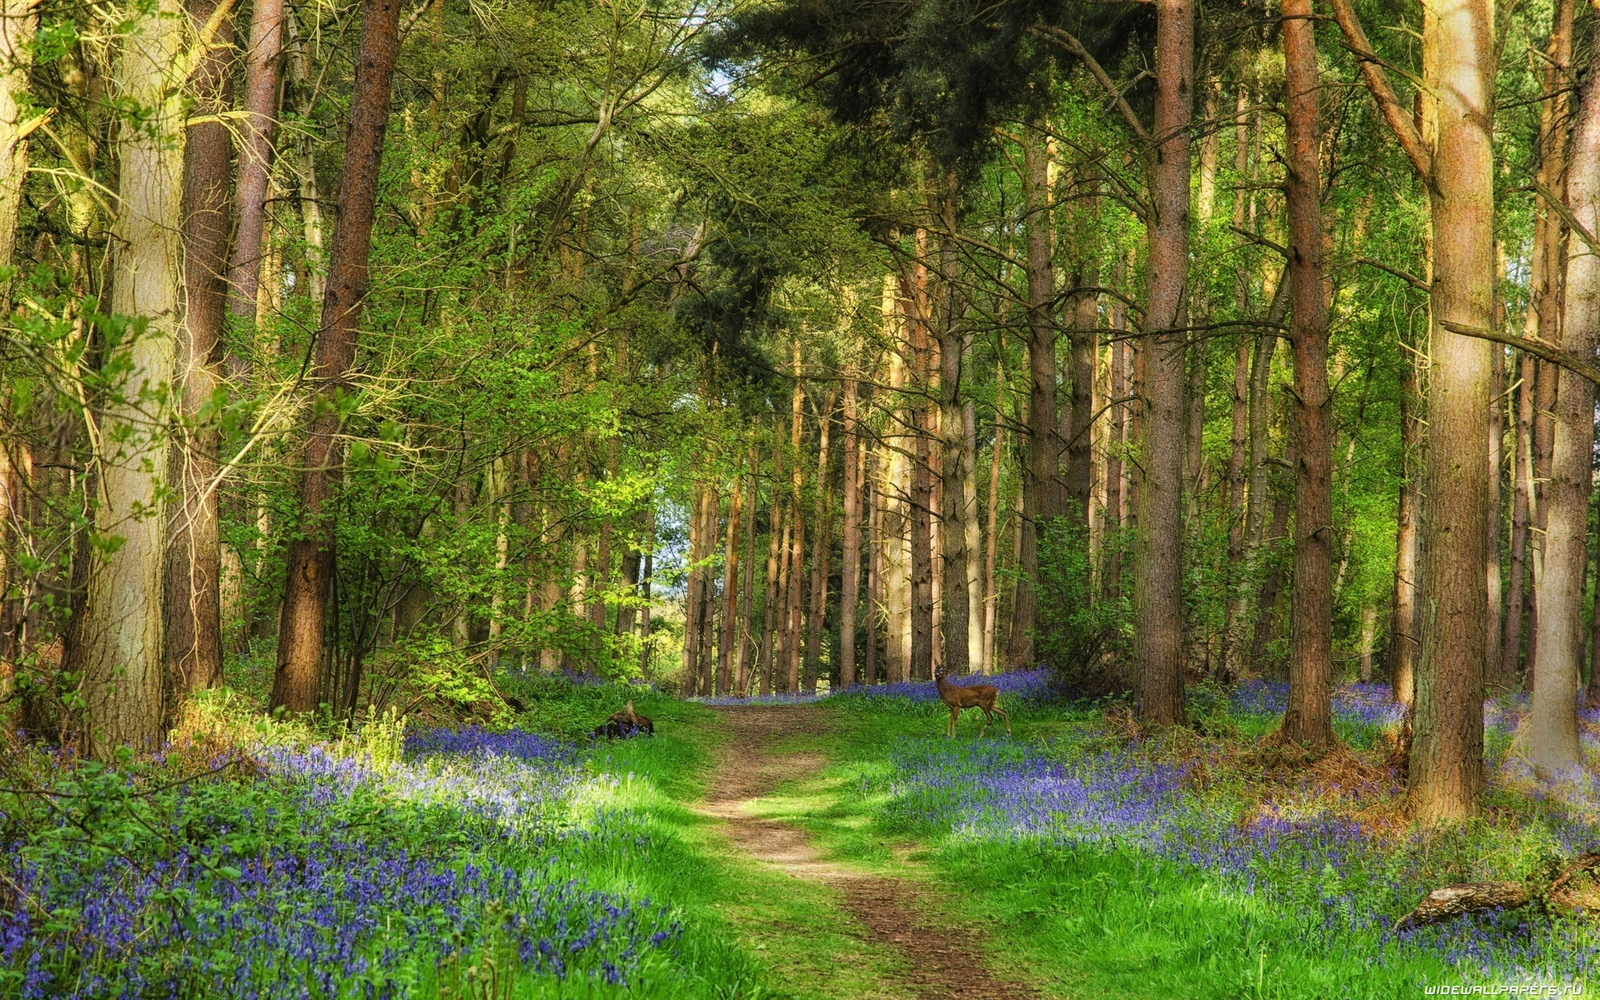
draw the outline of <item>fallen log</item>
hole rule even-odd
[[[1394,927],[1395,931],[1403,931],[1459,917],[1471,913],[1494,909],[1512,909],[1527,905],[1533,899],[1519,882],[1480,882],[1452,884],[1433,890],[1411,911],[1397,921]]]

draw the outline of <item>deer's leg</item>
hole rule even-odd
[[[957,723],[960,710],[958,706],[952,705],[950,708],[950,715],[947,732],[947,737],[952,738],[956,735]]]
[[[1000,714],[1004,721],[1006,730],[1008,736],[1012,735],[1008,714],[996,704],[994,707],[994,711]]]
[[[985,715],[985,720],[977,737],[981,739],[986,732],[989,725],[992,721],[992,717],[985,706],[979,705],[978,707],[984,711]]]

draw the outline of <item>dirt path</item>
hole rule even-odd
[[[1041,995],[1027,987],[995,978],[985,969],[983,941],[971,930],[929,919],[937,905],[921,905],[931,889],[911,879],[870,875],[824,860],[801,831],[779,821],[751,817],[744,804],[770,793],[782,782],[822,769],[828,761],[817,755],[801,754],[774,755],[771,748],[785,737],[825,733],[826,713],[812,706],[737,706],[718,709],[732,736],[702,810],[725,821],[731,839],[743,850],[797,878],[828,884],[839,891],[841,907],[855,918],[872,940],[900,954],[906,967],[904,983],[927,1000],[962,998],[977,1000],[1041,1000]]]

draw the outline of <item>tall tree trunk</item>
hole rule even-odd
[[[163,578],[164,655],[172,709],[187,692],[220,684],[222,676],[220,585],[221,555],[217,496],[212,480],[217,475],[220,433],[212,417],[204,412],[220,380],[217,365],[223,329],[229,222],[227,213],[232,148],[228,127],[221,120],[192,123],[186,129],[182,199],[184,308],[177,341],[177,376],[181,386],[180,420],[170,454],[169,479],[175,486]],[[217,13],[216,0],[188,0],[189,28],[205,51],[189,82],[199,115],[216,116],[227,110],[231,20],[223,15],[213,27],[209,23]]]
[[[146,319],[149,327],[108,347],[105,371],[120,373],[97,422],[98,503],[94,509],[94,534],[103,539],[120,538],[121,545],[93,547],[85,600],[68,656],[69,666],[82,669],[89,721],[88,745],[91,755],[106,761],[118,745],[152,750],[161,737],[163,680],[161,590],[167,523],[162,499],[168,423],[158,401],[175,376],[175,342],[181,318],[179,234],[181,223],[183,143],[183,89],[169,85],[169,76],[183,49],[183,13],[174,0],[166,0],[124,24],[114,74],[115,95],[148,116],[137,123],[123,121],[117,144],[119,208],[112,231],[113,261],[111,308],[115,314]]]
[[[885,605],[883,581],[883,506],[877,485],[879,472],[871,449],[863,447],[863,478],[865,482],[868,534],[865,540],[867,567],[867,588],[865,605],[866,623],[865,635],[866,644],[863,683],[877,684],[879,675],[878,667],[882,616],[882,609]]]
[[[960,457],[962,468],[962,498],[966,573],[967,653],[968,668],[987,673],[984,657],[983,584],[981,567],[982,539],[979,519],[976,476],[976,414],[974,404],[969,400],[963,405],[962,416],[963,429]]]
[[[987,542],[984,560],[984,604],[982,672],[997,673],[996,655],[998,616],[1000,598],[996,573],[1000,540],[999,520],[1001,472],[1005,450],[1005,433],[1003,413],[1005,376],[1003,366],[997,369],[995,417],[991,449],[986,520]]]
[[[1502,411],[1505,382],[1505,350],[1498,345],[1491,349],[1491,396],[1493,401],[1488,416],[1489,458],[1489,514],[1485,524],[1487,608],[1485,654],[1485,683],[1491,685],[1504,673],[1501,661],[1503,604],[1501,566],[1501,540],[1504,517],[1502,507],[1503,425]],[[1497,299],[1496,329],[1503,328],[1503,304]],[[1496,255],[1500,260],[1497,270],[1504,275],[1503,251]]]
[[[653,574],[653,555],[655,544],[655,506],[650,502],[645,510],[643,565],[639,589],[642,602],[639,615],[639,627],[642,643],[640,658],[640,672],[647,679],[653,676],[650,669],[652,648],[651,625]]]
[[[1248,471],[1242,546],[1243,563],[1236,573],[1225,610],[1224,675],[1231,680],[1238,680],[1249,670],[1248,653],[1253,594],[1272,500],[1269,488],[1271,419],[1273,402],[1271,395],[1271,372],[1277,341],[1274,336],[1258,336],[1255,341],[1249,377]],[[1268,323],[1278,324],[1287,315],[1289,284],[1287,273],[1279,279],[1269,310]]]
[[[1511,458],[1512,476],[1512,509],[1508,576],[1499,675],[1488,679],[1498,689],[1514,686],[1520,666],[1525,627],[1524,609],[1526,584],[1530,502],[1533,492],[1533,476],[1530,439],[1533,419],[1533,386],[1534,360],[1531,355],[1523,354],[1521,360],[1514,445]]]
[[[1535,364],[1533,433],[1532,437],[1533,485],[1528,542],[1533,584],[1530,594],[1532,608],[1528,623],[1528,683],[1536,685],[1540,628],[1539,623],[1546,536],[1559,375],[1556,365],[1538,359]],[[1541,105],[1536,185],[1548,191],[1561,192],[1566,178],[1571,107],[1569,66],[1571,61],[1576,0],[1557,0],[1546,50],[1543,76],[1545,93],[1550,95]],[[1556,207],[1539,199],[1535,203],[1534,250],[1529,303],[1536,322],[1535,335],[1550,343],[1562,343],[1562,287],[1565,274],[1566,227]]]
[[[1140,451],[1147,461],[1139,492],[1139,522],[1135,553],[1134,637],[1136,669],[1134,696],[1138,718],[1153,725],[1179,725],[1184,718],[1181,488],[1183,468],[1183,406],[1187,334],[1180,328],[1189,257],[1190,128],[1194,50],[1194,10],[1189,0],[1157,0],[1155,117],[1152,134],[1160,138],[1150,164],[1152,207],[1148,225],[1150,280],[1146,310],[1146,408]]]
[[[1023,494],[1025,512],[1021,525],[1021,558],[1007,655],[1013,666],[1031,666],[1034,660],[1033,637],[1036,621],[1038,574],[1038,532],[1045,520],[1061,515],[1056,388],[1057,372],[1056,349],[1057,326],[1054,313],[1055,288],[1049,158],[1042,139],[1029,139],[1024,148],[1023,196],[1027,222],[1026,264],[1028,291],[1027,325],[1030,380],[1028,458]]]
[[[861,536],[859,463],[861,459],[860,435],[857,423],[857,380],[847,376],[844,389],[843,408],[843,557],[840,607],[839,668],[840,686],[847,689],[856,684],[856,635],[861,555]]]
[[[825,408],[819,416],[820,441],[817,478],[815,486],[817,531],[813,538],[809,606],[805,652],[805,682],[807,691],[814,693],[820,660],[821,639],[826,611],[827,587],[830,571],[832,507],[829,460],[832,416],[837,394],[830,392]]]
[[[752,628],[754,585],[754,572],[757,526],[757,510],[759,499],[759,452],[752,446],[749,457],[750,467],[747,504],[749,512],[745,532],[744,553],[742,558],[739,614],[736,626],[738,637],[734,694],[739,697],[748,697],[751,678]]]
[[[1121,534],[1125,522],[1128,500],[1125,461],[1127,448],[1128,406],[1124,401],[1129,393],[1126,343],[1120,336],[1109,345],[1108,392],[1111,401],[1106,460],[1106,533],[1108,540],[1109,555],[1102,580],[1103,593],[1106,598],[1114,600],[1121,598],[1122,559],[1125,541]],[[1125,322],[1126,309],[1119,299],[1113,302],[1111,326],[1114,331],[1121,331]],[[1122,270],[1119,263],[1117,279]]]
[[[314,302],[325,295],[323,240],[324,229],[315,161],[316,137],[307,125],[295,139],[297,186],[307,260],[302,270],[307,294]],[[291,10],[284,19],[284,27],[292,42],[291,78],[296,94],[296,112],[303,123],[313,121],[315,90],[311,69],[310,42],[298,32],[297,19]]]
[[[740,611],[738,597],[739,593],[740,531],[740,520],[743,497],[742,483],[736,475],[730,497],[724,552],[723,608],[718,656],[717,694],[728,696],[734,693],[734,673],[737,656],[736,647],[740,632],[739,625]]]
[[[1071,354],[1069,364],[1072,398],[1070,406],[1070,430],[1064,442],[1065,460],[1065,496],[1068,507],[1065,513],[1086,530],[1089,522],[1093,451],[1091,426],[1096,348],[1098,341],[1099,313],[1099,292],[1083,291],[1074,297],[1074,315],[1068,330]],[[1098,264],[1092,258],[1079,267],[1072,279],[1077,287],[1086,288],[1097,286],[1099,281]],[[1097,211],[1092,198],[1086,211],[1092,221],[1085,231],[1097,232]]]
[[[1289,276],[1293,301],[1291,335],[1294,358],[1293,412],[1296,435],[1295,560],[1288,704],[1282,731],[1289,740],[1320,750],[1333,741],[1329,689],[1332,678],[1332,548],[1330,395],[1327,376],[1328,332],[1323,280],[1323,232],[1321,215],[1319,82],[1310,0],[1284,0],[1282,28],[1286,63],[1287,143],[1286,199],[1290,234]]]
[[[931,505],[932,473],[930,466],[930,432],[927,408],[920,407],[913,411],[915,429],[909,521],[910,555],[911,619],[910,656],[907,680],[928,680],[932,678],[933,644],[933,577]],[[926,379],[919,379],[919,384],[926,385]]]
[[[1400,374],[1399,407],[1403,478],[1397,502],[1397,556],[1393,601],[1393,621],[1390,631],[1390,682],[1395,699],[1408,707],[1414,701],[1416,660],[1420,650],[1420,640],[1417,633],[1417,576],[1419,560],[1420,483],[1419,471],[1422,443],[1422,424],[1417,412],[1416,366],[1410,358],[1404,358]]]
[[[312,374],[320,396],[330,401],[354,360],[361,304],[367,289],[369,256],[384,135],[388,119],[391,83],[398,49],[398,0],[366,0],[358,53],[327,288]],[[336,408],[330,406],[311,424],[304,449],[299,498],[305,536],[291,542],[271,707],[283,706],[294,714],[316,709],[332,561],[331,493],[339,474],[339,450],[334,439],[340,426]]]
[[[236,203],[237,232],[228,273],[229,290],[228,312],[253,324],[255,318],[269,184],[273,157],[273,127],[279,99],[284,11],[282,0],[254,0],[249,49],[247,53]],[[386,118],[389,98],[387,79],[392,69],[384,73],[383,113]]]
[[[1424,31],[1426,89],[1438,99],[1431,193],[1434,263],[1427,436],[1422,488],[1426,508],[1422,521],[1421,655],[1418,663],[1408,801],[1422,824],[1455,820],[1476,814],[1483,785],[1483,680],[1485,602],[1483,521],[1487,516],[1487,434],[1483,417],[1489,406],[1489,350],[1487,342],[1450,331],[1451,325],[1481,331],[1493,322],[1493,133],[1496,44],[1492,0],[1467,0],[1441,10]]]
[[[1600,707],[1600,557],[1595,560],[1596,574],[1596,581],[1593,588],[1594,602],[1591,614],[1591,624],[1589,650],[1590,659],[1589,663],[1590,669],[1584,703],[1587,708]],[[1600,493],[1597,493],[1597,514],[1600,514]]]
[[[0,265],[10,266],[14,263],[16,231],[28,162],[27,137],[42,120],[24,117],[23,102],[28,94],[33,40],[38,20],[36,0],[6,0],[0,7]],[[5,281],[0,287],[0,305],[10,309],[10,281]]]
[[[785,602],[786,614],[784,632],[786,693],[799,692],[802,647],[801,641],[804,583],[804,555],[806,522],[803,505],[803,471],[800,459],[803,430],[804,404],[801,349],[797,336],[792,342],[792,379],[790,455],[791,463],[791,520],[790,549]]]
[[[1375,644],[1376,624],[1378,610],[1376,604],[1368,604],[1363,607],[1359,640],[1359,679],[1362,684],[1371,683],[1373,668],[1373,653]]]
[[[1595,387],[1587,379],[1562,368],[1554,413],[1551,474],[1546,490],[1543,571],[1537,582],[1538,657],[1533,665],[1534,678],[1526,757],[1535,766],[1552,772],[1581,763],[1575,695],[1580,683],[1583,648],[1582,611],[1586,571],[1588,514],[1593,478]],[[1566,188],[1567,209],[1576,222],[1591,234],[1600,230],[1600,84],[1592,71],[1585,80],[1572,137],[1571,162]],[[1560,328],[1562,349],[1574,360],[1592,362],[1600,335],[1600,258],[1591,250],[1569,255],[1566,266],[1565,313]],[[1600,43],[1600,26],[1597,22],[1594,39]]]
[[[780,587],[783,561],[786,557],[788,528],[784,517],[778,488],[775,482],[769,512],[769,546],[765,570],[765,584],[762,638],[758,670],[760,695],[767,695],[772,692],[775,657],[775,646],[779,599],[783,591]]]
[[[959,336],[948,336],[941,346],[941,371],[939,423],[942,483],[939,534],[942,569],[940,619],[943,650],[941,671],[962,676],[971,671],[969,565],[974,558],[968,547],[969,537],[968,525],[973,513],[968,506],[972,472],[966,437],[965,409],[960,396],[966,345]]]

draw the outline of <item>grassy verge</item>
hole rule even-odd
[[[1521,914],[1494,915],[1397,941],[1371,913],[1395,917],[1427,887],[1465,878],[1521,877],[1547,863],[1553,842],[1532,806],[1515,822],[1486,825],[1433,841],[1400,836],[1390,850],[1376,848],[1352,824],[1350,860],[1318,861],[1317,846],[1219,866],[1155,856],[1140,844],[1046,835],[1014,836],[950,818],[957,800],[971,791],[910,786],[907,761],[931,755],[981,768],[993,736],[976,743],[977,723],[964,719],[958,740],[943,740],[943,707],[888,698],[849,698],[826,703],[833,730],[824,743],[831,765],[806,781],[792,783],[761,803],[762,814],[805,827],[830,856],[883,872],[927,877],[946,891],[937,905],[944,920],[973,922],[988,930],[995,968],[1052,995],[1076,997],[1314,998],[1319,997],[1397,998],[1418,995],[1425,984],[1568,982],[1600,945],[1593,924]],[[1219,769],[1214,786],[1172,793],[1215,814],[1268,812],[1291,838],[1309,826],[1316,793],[1270,776],[1257,779]],[[1091,760],[1110,743],[1098,712],[1049,706],[1014,706],[1014,748],[1031,747],[1054,760]],[[1207,742],[1199,754],[1239,753],[1271,725],[1270,719],[1218,708],[1210,724],[1228,734]],[[1374,756],[1382,751],[1382,726],[1344,718],[1339,725],[1345,742]]]

